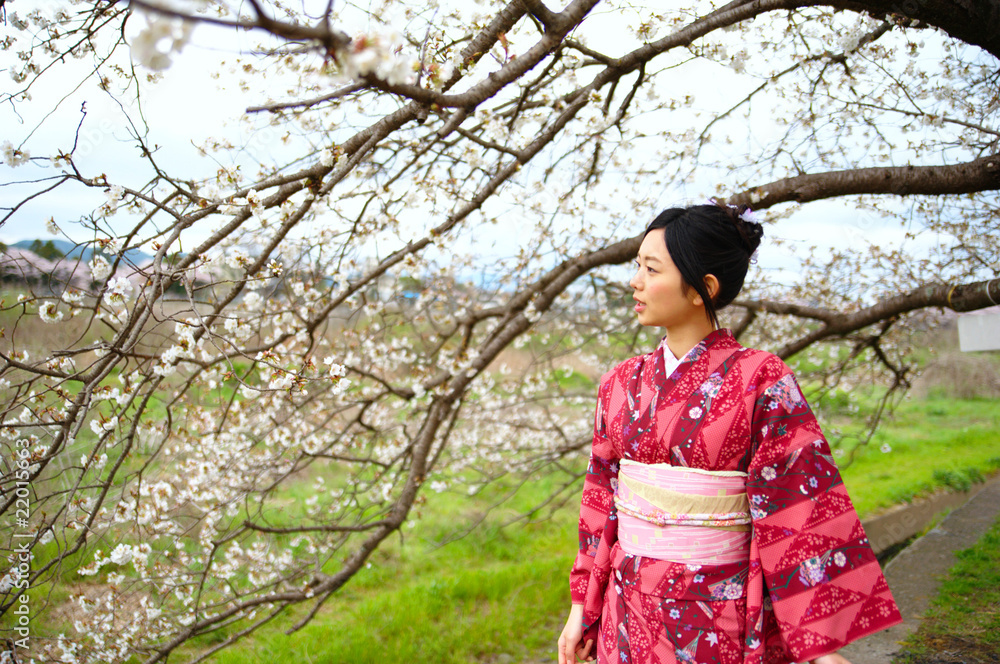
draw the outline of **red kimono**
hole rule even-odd
[[[773,354],[742,347],[728,330],[717,330],[700,342],[665,376],[664,342],[652,353],[624,361],[601,379],[591,459],[583,491],[580,521],[580,550],[570,575],[572,602],[584,604],[584,639],[595,638],[599,662],[642,664],[684,662],[710,664],[801,662],[832,652],[844,645],[902,620],[820,429],[789,368]],[[749,559],[734,563],[704,565],[679,563],[628,554],[618,544],[614,497],[620,459],[712,470],[745,472],[752,524]]]

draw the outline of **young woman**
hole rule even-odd
[[[742,347],[727,329],[718,329],[717,310],[731,303],[741,290],[750,260],[762,238],[762,226],[749,219],[748,208],[705,205],[663,211],[649,226],[638,253],[635,276],[630,280],[639,324],[666,328],[666,335],[654,352],[624,361],[601,379],[591,458],[582,495],[579,554],[570,576],[572,611],[558,643],[560,664],[579,660],[624,664],[723,664],[806,662],[845,664],[837,648],[902,620],[843,484],[824,437],[789,368],[775,355]]]

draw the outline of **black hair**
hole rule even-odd
[[[679,271],[686,286],[694,288],[704,301],[706,313],[714,326],[718,327],[717,311],[731,303],[737,296],[742,288],[751,258],[762,240],[763,228],[758,222],[744,220],[745,213],[751,209],[744,205],[730,207],[719,204],[707,204],[683,208],[664,209],[649,225],[644,234],[663,228],[668,253]],[[718,279],[719,289],[714,298],[709,295],[704,279],[710,273]]]

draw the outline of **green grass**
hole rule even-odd
[[[274,629],[244,648],[221,652],[213,661],[224,663],[322,662],[419,661],[459,664],[482,660],[501,652],[521,657],[545,647],[551,639],[566,603],[559,593],[552,593],[553,580],[564,578],[572,557],[566,555],[537,561],[495,563],[476,569],[463,569],[463,561],[456,560],[454,566],[408,582],[405,577],[373,594],[363,596],[338,610],[332,610],[289,637]]]
[[[906,640],[901,654],[896,661],[902,664],[918,663],[927,655],[948,650],[956,661],[995,661],[1000,650],[1000,518],[991,529],[972,547],[956,554],[957,561],[942,584],[938,594],[924,618],[919,629]]]
[[[911,501],[939,490],[964,490],[1000,468],[1000,402],[987,399],[961,400],[931,398],[902,402],[890,420],[884,423],[868,445],[855,453],[853,462],[843,470],[844,480],[859,513],[864,517],[896,504]],[[837,460],[842,464],[850,456],[849,452]]]

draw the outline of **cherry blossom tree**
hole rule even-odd
[[[0,609],[15,627],[23,604],[36,616],[52,610],[53,588],[73,584],[74,633],[46,633],[36,620],[28,646],[36,661],[160,662],[198,635],[222,634],[192,661],[201,661],[298,605],[308,607],[288,628],[304,626],[406,521],[421,493],[458,485],[473,491],[496,475],[557,465],[573,490],[576,470],[559,462],[586,449],[592,393],[562,387],[557,377],[584,366],[595,372],[656,342],[631,319],[622,267],[636,254],[641,227],[662,207],[709,198],[753,205],[771,230],[828,218],[827,232],[848,238],[832,246],[789,244],[793,270],[756,269],[726,321],[747,344],[774,350],[828,390],[877,381],[887,386],[871,425],[909,383],[911,335],[936,311],[974,311],[1000,302],[1000,180],[998,74],[1000,4],[925,0],[814,3],[809,0],[662,3],[571,1],[561,9],[541,1],[317,3],[210,0],[52,3],[43,9],[8,0],[4,63],[12,80],[0,102],[27,130],[4,141],[3,224],[31,215],[78,250],[43,270],[27,254],[5,253],[0,385],[3,401],[0,525],[10,553],[0,583]],[[215,63],[227,84],[256,100],[237,118],[239,131],[196,140],[211,169],[168,158],[148,117],[162,88],[201,34],[236,36],[243,49]],[[54,126],[36,99],[54,79],[64,91],[50,105],[80,105],[75,124]],[[113,103],[119,115],[105,127],[78,103],[80,91]],[[137,148],[109,162],[111,140]],[[79,201],[62,217],[43,213]],[[871,240],[887,228],[895,242]],[[845,201],[831,219],[829,201]]]

